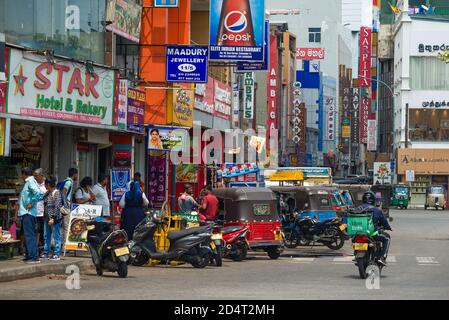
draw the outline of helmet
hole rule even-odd
[[[376,198],[375,194],[371,191],[368,191],[364,193],[362,198],[362,202],[365,204],[373,205],[374,206],[376,202]]]

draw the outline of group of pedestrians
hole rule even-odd
[[[102,206],[102,216],[110,217],[110,202],[107,188],[109,176],[101,174],[98,178],[98,182],[94,185],[91,177],[86,177],[81,180],[78,188],[74,190],[78,175],[78,170],[74,168],[69,169],[68,178],[58,183],[55,177],[51,175],[45,177],[42,169],[31,170],[25,167],[22,171],[22,177],[25,183],[20,195],[18,216],[22,219],[22,228],[25,240],[25,262],[30,264],[39,263],[41,259],[60,260],[60,254],[64,250],[70,219],[70,208],[72,203],[98,205]],[[39,255],[40,234],[43,234],[43,250]],[[51,255],[52,240],[55,246]]]
[[[194,211],[199,211],[200,220],[203,222],[208,221],[214,221],[217,215],[219,207],[219,202],[216,196],[213,194],[211,186],[207,185],[201,190],[198,202],[194,199],[193,194],[193,190],[192,185],[186,184],[184,193],[182,193],[178,199],[178,204],[180,213],[185,214],[189,214]]]

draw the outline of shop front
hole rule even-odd
[[[412,197],[411,202],[412,205],[423,206],[425,205],[426,190],[430,185],[443,185],[447,192],[448,188],[449,166],[449,149],[398,149],[397,160],[397,168],[398,182],[409,184],[411,187],[411,193]],[[412,171],[415,177],[414,181],[407,181],[406,176],[406,171]]]

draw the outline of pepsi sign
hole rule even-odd
[[[207,46],[167,46],[166,63],[167,70],[166,71],[166,82],[187,83],[207,83],[208,54],[208,50]]]

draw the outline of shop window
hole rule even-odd
[[[409,114],[409,137],[411,141],[422,142],[449,142],[449,110],[421,109],[410,109]]]
[[[449,65],[440,60],[436,57],[410,57],[410,65],[411,87],[414,90],[449,90]]]

